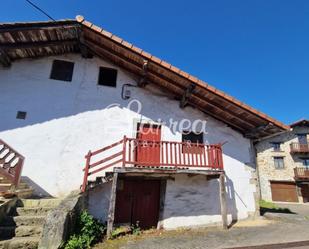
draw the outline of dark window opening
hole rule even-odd
[[[182,135],[182,142],[186,144],[183,144],[182,149],[183,153],[197,153],[195,154],[203,153],[204,148],[203,141],[203,133],[195,133],[192,131],[184,131]]]
[[[303,165],[308,168],[309,166],[309,158],[305,158],[301,159],[303,160]]]
[[[308,134],[297,134],[298,138],[300,144],[308,144],[307,135]]]
[[[72,62],[65,61],[61,60],[54,60],[53,63],[50,78],[52,79],[64,81],[72,81],[73,71],[74,67],[74,63]]]
[[[116,87],[117,77],[117,70],[115,69],[103,67],[100,67],[99,73],[98,84],[99,85],[105,86]]]
[[[284,169],[284,157],[274,157],[274,161],[275,169]]]
[[[18,111],[16,117],[16,119],[24,119],[22,120],[26,119],[27,112],[22,111]]]
[[[281,143],[279,142],[274,142],[272,143],[273,151],[281,151]]]

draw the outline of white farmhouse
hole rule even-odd
[[[0,24],[0,133],[3,148],[9,145],[25,157],[24,164],[12,164],[0,154],[0,174],[18,183],[19,171],[15,167],[22,168],[21,179],[31,187],[35,196],[64,196],[77,188],[89,193],[89,211],[99,219],[106,221],[109,213],[109,223],[132,223],[139,222],[141,227],[146,228],[155,226],[169,229],[180,227],[223,223],[225,227],[231,220],[243,219],[256,213],[257,183],[256,179],[255,154],[251,139],[261,138],[288,129],[285,125],[275,120],[171,65],[78,16],[75,20],[66,20],[54,22]]]

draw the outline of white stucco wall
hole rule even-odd
[[[215,143],[227,141],[224,147],[224,164],[227,176],[233,184],[235,203],[239,217],[246,217],[248,212],[253,212],[255,208],[253,193],[255,189],[254,184],[250,184],[251,168],[245,164],[252,164],[252,158],[250,154],[250,141],[234,130],[191,107],[180,109],[179,102],[168,97],[149,84],[145,89],[137,88],[130,88],[132,98],[139,100],[144,105],[140,114],[128,109],[127,105],[130,100],[121,100],[121,88],[123,84],[136,84],[134,77],[117,67],[97,58],[89,59],[82,59],[80,55],[64,55],[33,60],[23,60],[14,62],[11,68],[7,69],[0,68],[0,137],[15,148],[26,157],[23,174],[36,188],[38,194],[49,194],[55,196],[62,196],[81,185],[83,176],[84,156],[88,150],[96,150],[119,140],[125,135],[129,137],[134,136],[136,120],[150,120],[155,121],[159,119],[168,123],[171,118],[175,121],[180,121],[185,118],[193,121],[197,119],[207,120],[207,133],[204,138],[206,143]],[[72,82],[66,82],[49,79],[52,62],[54,58],[67,60],[75,62]],[[98,86],[97,81],[99,66],[106,66],[118,69],[117,88]],[[179,129],[175,134],[168,127],[162,126],[162,140],[181,141],[181,133]],[[27,111],[27,120],[16,120],[16,111]],[[119,107],[105,108],[113,103],[120,103]],[[174,225],[176,221],[167,219],[166,224]],[[168,188],[173,189],[174,184],[169,184]],[[187,180],[181,180],[187,185]]]

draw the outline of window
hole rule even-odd
[[[192,132],[194,131],[187,132],[189,131],[184,131],[182,135],[182,140],[183,142],[187,142],[190,141],[192,143],[198,143],[202,144],[203,142],[203,133],[197,133],[199,134]]]
[[[305,167],[309,167],[309,158],[303,158],[302,161],[303,159],[303,164]]]
[[[61,60],[54,60],[53,63],[50,78],[52,79],[64,81],[72,81],[73,71],[74,67],[74,63],[72,62],[65,61]]]
[[[23,111],[18,111],[16,117],[16,119],[26,119],[27,112]]]
[[[284,169],[284,157],[274,157],[274,164],[276,169]]]
[[[307,138],[307,134],[297,134],[298,138],[300,144],[308,144]]]
[[[98,82],[98,85],[114,87],[116,87],[117,77],[117,70],[115,69],[103,67],[100,67]]]
[[[271,142],[273,149],[273,151],[281,151],[281,143],[279,142],[273,142],[272,144]]]
[[[195,153],[197,154],[202,153],[204,148],[202,146],[198,146],[202,144],[203,144],[203,133],[195,133],[192,131],[184,131],[182,135],[182,142],[183,142],[187,143],[182,146],[183,153]]]

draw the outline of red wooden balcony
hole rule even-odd
[[[111,145],[93,152],[89,151],[85,157],[86,159],[86,165],[84,169],[84,179],[82,187],[82,191],[85,191],[88,179],[89,176],[112,167],[135,167],[144,168],[177,169],[211,170],[223,170],[223,164],[222,149],[220,144],[212,145],[199,144],[184,142],[162,141],[138,140],[140,139],[128,138],[124,137],[122,140]]]
[[[303,144],[295,142],[294,142],[290,144],[290,152],[293,153],[309,153],[309,144]]]
[[[296,167],[298,168],[294,168],[295,179],[298,180],[309,180],[309,168],[305,167]]]
[[[16,187],[18,186],[24,161],[24,157],[6,143],[4,141],[0,139],[0,176],[4,176],[7,180],[8,179],[11,184]]]

